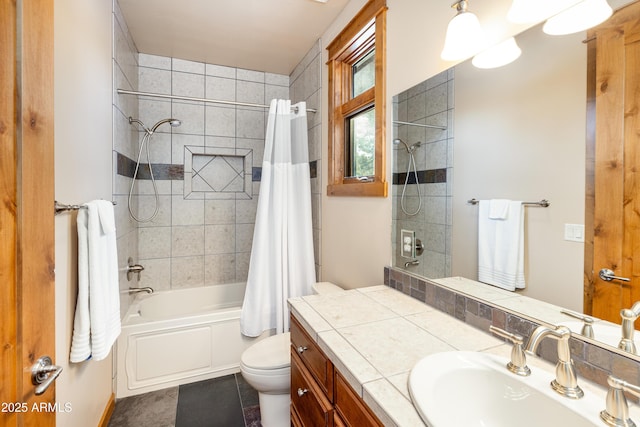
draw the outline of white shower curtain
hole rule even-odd
[[[287,305],[287,298],[310,294],[315,278],[315,267],[313,245],[306,109],[305,102],[297,103],[296,113],[291,111],[291,100],[272,100],[270,106],[255,227],[246,289],[241,316],[241,330],[244,335],[253,337],[260,335],[263,331],[275,328],[277,334],[289,331],[289,313]]]

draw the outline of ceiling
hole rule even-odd
[[[294,68],[345,6],[348,0],[330,0],[326,3],[310,0],[180,0],[118,0],[132,37],[140,53],[171,57],[214,64],[289,75]]]

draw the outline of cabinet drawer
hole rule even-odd
[[[353,390],[342,376],[336,370],[335,375],[335,386],[334,403],[336,411],[344,423],[348,427],[353,427],[382,426],[382,424],[372,412],[368,408],[357,393]]]
[[[333,426],[333,407],[313,379],[296,352],[292,348],[291,365],[291,401],[292,409],[296,414],[295,419],[304,427],[312,427]]]
[[[306,332],[293,316],[291,318],[291,339],[293,350],[301,359],[330,401],[333,401],[333,365],[319,348],[315,342]]]

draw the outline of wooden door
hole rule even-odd
[[[592,40],[590,52],[595,53],[594,70],[595,120],[594,181],[593,228],[592,289],[587,288],[585,310],[597,317],[620,323],[620,309],[630,307],[636,301],[640,300],[640,175],[640,99],[640,2],[636,2],[618,11],[611,19],[590,32],[588,39]],[[616,276],[630,278],[629,283],[618,280],[606,281],[599,278],[598,272],[605,267],[612,270]],[[589,308],[589,296],[593,305]]]
[[[55,364],[54,318],[54,228],[53,207],[54,197],[53,142],[54,136],[53,107],[53,0],[20,0],[0,2],[0,124],[0,300],[2,305],[0,323],[0,426],[56,426],[55,385],[39,396],[35,396],[35,387],[31,383],[30,369],[40,356],[49,355]]]

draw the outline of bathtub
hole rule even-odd
[[[138,294],[123,319],[121,336],[117,339],[116,360],[116,395],[120,398],[187,383],[218,377],[240,371],[239,366],[241,353],[259,338],[247,338],[240,334],[240,315],[245,283],[237,283],[179,290],[163,291],[152,294]]]

